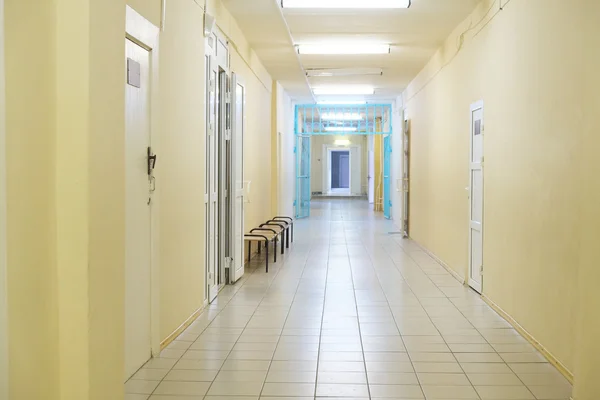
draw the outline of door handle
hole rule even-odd
[[[152,175],[152,171],[154,170],[156,164],[157,158],[156,154],[153,153],[151,147],[147,147],[147,171],[148,175]]]

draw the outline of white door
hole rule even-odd
[[[219,202],[219,264],[217,276],[217,280],[218,288],[221,289],[226,283],[226,270],[230,267],[231,258],[230,254],[231,250],[231,206],[230,189],[232,177],[231,160],[231,119],[230,108],[231,104],[230,81],[227,72],[220,68],[219,73],[219,128],[218,132],[219,172],[218,182]]]
[[[236,74],[233,74],[232,81],[232,137],[231,141],[232,155],[232,167],[233,175],[231,181],[231,192],[233,197],[231,213],[232,218],[231,241],[232,272],[230,278],[232,283],[240,279],[244,274],[244,267],[245,263],[244,256],[244,168],[243,150],[245,119],[245,87]]]
[[[410,192],[409,194],[410,186],[410,144],[409,125],[408,120],[404,119],[403,138],[403,177],[402,181],[403,203],[403,214],[402,218],[403,222],[403,234],[405,237],[409,237],[409,200]]]
[[[357,146],[351,146],[350,149],[350,186],[352,195],[362,195],[362,178],[361,167],[362,163],[361,152],[361,147]]]
[[[471,125],[470,140],[471,144],[470,159],[470,222],[469,247],[470,251],[469,258],[469,285],[480,294],[482,290],[483,262],[483,163],[484,159],[483,154],[483,135],[484,131],[483,112],[483,102],[479,102],[471,105]]]
[[[350,188],[350,157],[349,153],[340,155],[339,160],[339,165],[338,169],[339,173],[339,188]]]
[[[219,97],[218,88],[218,65],[215,57],[211,57],[209,65],[209,79],[208,86],[209,106],[207,120],[208,125],[207,154],[206,160],[208,197],[207,234],[207,284],[209,299],[210,303],[215,299],[218,293],[217,273],[219,248],[218,237],[218,220],[219,216],[218,209],[218,175],[219,171],[218,164],[218,101]]]
[[[375,166],[374,141],[374,136],[369,134],[368,139],[368,177],[367,175],[368,183],[368,202],[372,205],[374,202],[374,195],[375,191],[374,184]]]
[[[150,146],[150,109],[149,105],[150,93],[150,52],[126,39],[127,70],[126,75],[126,165],[126,260],[125,363],[126,379],[135,373],[151,356],[151,201],[150,184],[153,179],[148,172],[148,150]]]

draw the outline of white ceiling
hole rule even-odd
[[[352,83],[373,85],[376,89],[375,95],[366,97],[371,101],[392,99],[401,93],[432,56],[452,30],[472,11],[480,0],[413,0],[411,9],[377,10],[331,10],[281,9],[279,0],[223,0],[273,79],[280,82],[293,98],[299,101],[312,101],[306,82],[314,86]],[[313,44],[333,41],[387,43],[392,45],[391,54],[343,56],[335,55],[297,55],[293,44],[309,43]],[[353,68],[357,67],[383,68],[383,76],[355,76],[306,78],[303,70],[314,68]]]

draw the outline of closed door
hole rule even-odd
[[[232,126],[232,152],[233,156],[232,163],[233,176],[232,181],[232,192],[235,196],[232,206],[231,214],[233,218],[232,231],[232,245],[233,271],[232,282],[238,281],[244,274],[244,135],[246,104],[246,88],[243,83],[237,75],[233,73],[232,88],[232,102],[234,108]]]
[[[230,258],[231,230],[231,217],[230,213],[231,209],[230,196],[229,197],[231,178],[231,158],[230,119],[229,100],[230,96],[229,87],[229,78],[226,71],[219,69],[219,105],[218,124],[219,128],[218,133],[218,173],[219,223],[219,252],[217,278],[217,287],[219,291],[225,283],[226,269],[228,267]]]
[[[215,299],[218,293],[217,273],[218,267],[219,241],[218,242],[219,214],[218,189],[219,168],[218,151],[218,133],[219,129],[218,124],[219,97],[218,88],[218,65],[215,57],[211,57],[209,65],[209,82],[208,101],[209,107],[207,120],[208,124],[207,135],[207,151],[206,158],[208,198],[207,215],[207,247],[206,251],[207,255],[207,286],[210,303]]]
[[[342,154],[339,158],[339,187],[347,189],[350,188],[350,158],[349,154]]]
[[[472,288],[481,294],[482,289],[483,271],[483,182],[483,163],[484,159],[483,154],[483,103],[479,102],[471,106],[471,122],[470,139],[471,143],[470,160],[470,222],[469,247],[470,251],[469,260],[469,283]]]
[[[390,219],[391,217],[391,155],[392,150],[391,143],[391,135],[384,136],[384,146],[383,169],[383,194],[384,216],[385,218]]]
[[[233,173],[231,190],[234,197],[231,214],[233,219],[232,226],[232,256],[233,274],[231,278],[232,282],[239,280],[244,274],[244,241],[243,237],[244,231],[244,182],[243,155],[245,100],[245,87],[236,74],[233,74],[232,83],[232,103],[234,108],[232,122],[232,169]]]
[[[149,105],[150,93],[150,55],[148,51],[126,39],[127,70],[126,75],[126,135],[125,139],[126,149],[125,159],[126,177],[126,261],[125,364],[126,379],[134,374],[151,356],[151,219],[151,185],[153,177],[148,174],[148,150],[150,146],[150,109]]]
[[[353,195],[362,195],[362,174],[361,170],[362,164],[362,152],[360,146],[351,146],[350,149],[350,193]]]
[[[402,182],[403,200],[403,232],[405,237],[409,236],[409,194],[410,184],[410,144],[409,125],[408,120],[405,120],[403,129],[404,133],[403,146],[404,155],[403,160],[403,178]]]
[[[310,175],[310,165],[311,145],[310,136],[306,135],[297,135],[296,155],[297,153],[296,162],[296,218],[305,218],[310,216],[310,202],[311,198]]]
[[[368,135],[368,177],[367,175],[368,182],[368,202],[372,205],[374,202],[374,195],[375,191],[374,184],[375,166],[374,147],[374,139],[373,135]]]

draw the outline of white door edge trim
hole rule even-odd
[[[0,195],[0,285],[3,285],[0,289],[0,398],[8,398],[8,314],[7,293],[7,268],[6,249],[7,245],[6,240],[6,196]],[[5,129],[5,83],[4,60],[4,0],[0,0],[0,193],[6,194]]]
[[[159,41],[160,29],[142,16],[129,6],[126,6],[126,37],[149,51],[151,60],[151,79],[150,110],[159,110],[159,97],[157,88],[159,87]],[[160,303],[159,293],[160,289],[159,246],[159,227],[158,220],[160,201],[160,181],[158,181],[152,202],[151,215],[151,336],[152,356],[159,355],[161,342],[159,317],[160,313]],[[150,140],[154,153],[160,154],[157,137],[158,127],[158,111],[151,112],[150,131]]]

